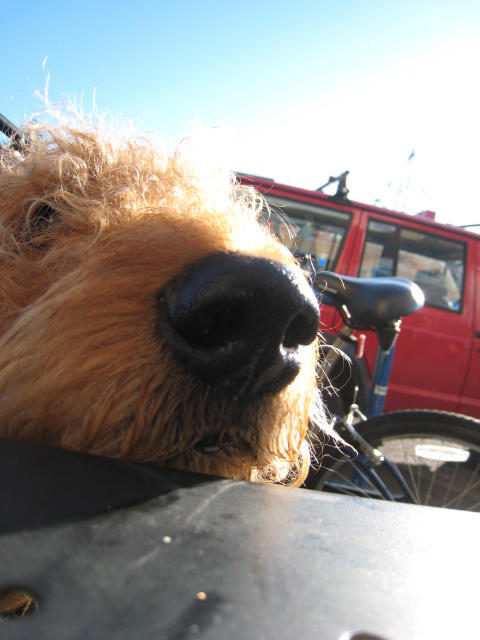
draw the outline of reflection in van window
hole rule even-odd
[[[465,265],[465,244],[430,234],[370,219],[368,226],[367,235],[359,275],[363,277],[373,277],[395,275],[408,278],[416,283],[422,288],[428,305],[457,312],[461,311]]]
[[[370,220],[359,275],[361,277],[370,277],[391,276],[395,271],[395,264],[397,241],[397,232],[398,228],[394,225],[384,223]]]
[[[350,214],[340,211],[326,209],[319,207],[267,195],[266,199],[270,210],[264,210],[264,216],[270,229],[286,247],[290,249],[299,261],[303,269],[312,272],[323,270],[333,270],[351,220]]]

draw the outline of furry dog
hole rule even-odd
[[[302,484],[310,461],[305,438],[309,420],[317,421],[321,413],[316,382],[316,343],[319,320],[317,300],[289,251],[274,238],[260,220],[262,199],[252,190],[219,177],[202,180],[180,151],[166,156],[148,138],[121,133],[106,125],[76,116],[57,114],[57,122],[24,126],[18,139],[1,149],[0,184],[0,437],[31,441],[147,463],[243,479]]]

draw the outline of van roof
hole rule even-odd
[[[298,198],[315,203],[343,208],[358,209],[391,216],[400,220],[407,220],[419,223],[424,226],[446,231],[475,239],[480,240],[479,234],[460,227],[435,221],[430,211],[419,212],[419,214],[410,214],[348,199],[327,195],[320,191],[301,188],[276,182],[274,179],[238,172],[237,177],[242,184],[250,183],[265,193],[274,188],[276,194],[294,199]]]

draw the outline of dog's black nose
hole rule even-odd
[[[158,310],[162,318],[158,327],[181,361],[195,374],[206,383],[230,391],[238,397],[278,391],[293,380],[301,367],[301,345],[308,345],[316,339],[319,322],[318,304],[313,292],[299,271],[290,269],[279,263],[265,259],[231,253],[212,254],[195,263],[159,295]]]

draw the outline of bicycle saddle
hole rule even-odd
[[[314,286],[322,295],[326,294],[337,308],[346,306],[351,317],[345,316],[344,321],[354,329],[367,330],[373,327],[384,327],[406,315],[412,314],[423,307],[425,300],[424,295],[420,287],[408,279],[400,277],[359,278],[335,274],[327,271],[317,273],[314,277]],[[325,303],[329,303],[328,298]]]

